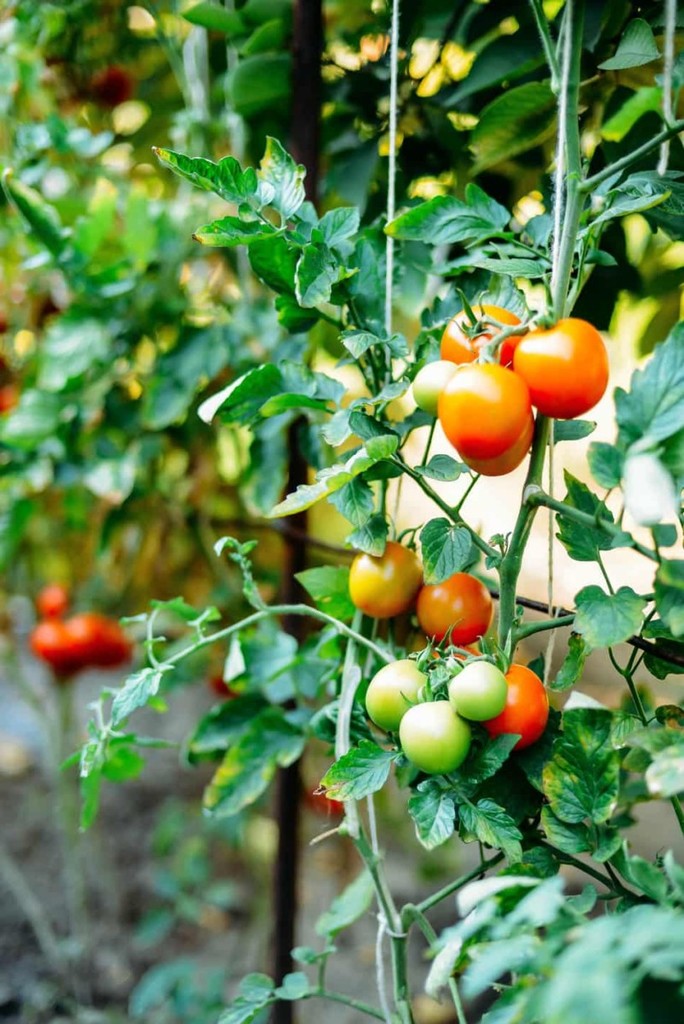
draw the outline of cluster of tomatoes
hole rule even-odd
[[[370,681],[366,694],[366,711],[373,722],[386,732],[397,733],[404,755],[420,770],[427,773],[445,773],[455,770],[467,756],[472,738],[471,722],[481,723],[491,737],[509,733],[520,736],[514,749],[522,749],[534,743],[545,731],[549,710],[547,694],[540,678],[526,666],[513,663],[505,673],[492,662],[478,656],[475,648],[472,659],[463,664],[453,658],[454,675],[448,686],[448,699],[432,699],[428,676],[413,659],[400,659],[381,668]],[[492,597],[482,582],[470,574],[459,571],[440,584],[423,584],[421,564],[414,552],[391,540],[381,557],[358,553],[350,567],[350,595],[355,606],[374,618],[389,618],[409,611],[414,605],[421,630],[436,643],[448,637],[451,644],[462,649],[474,644],[488,631],[493,615]]]
[[[102,614],[94,612],[81,612],[64,619],[69,606],[69,595],[65,588],[57,584],[50,584],[43,589],[38,596],[36,603],[40,619],[30,635],[30,646],[34,654],[52,668],[60,681],[67,681],[78,671],[89,667],[108,668],[120,667],[131,658],[132,645],[119,623]]]
[[[534,429],[533,407],[540,413],[553,418],[570,419],[587,413],[601,398],[607,388],[609,369],[606,348],[598,331],[588,322],[575,318],[562,319],[549,329],[534,329],[523,335],[506,336],[499,346],[498,362],[477,362],[482,350],[494,343],[500,327],[487,326],[492,320],[505,329],[521,323],[516,315],[502,307],[483,305],[474,307],[475,325],[464,311],[449,322],[442,336],[439,360],[422,367],[413,381],[413,394],[417,405],[438,418],[446,436],[466,464],[476,472],[488,476],[498,476],[510,472],[522,462],[530,448]]]

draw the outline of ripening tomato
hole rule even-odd
[[[447,383],[457,369],[452,361],[438,360],[427,364],[420,369],[412,383],[412,392],[415,403],[422,410],[434,416],[437,414],[438,399]]]
[[[511,370],[495,364],[469,364],[459,368],[447,384],[438,401],[439,420],[448,439],[463,458],[482,460],[494,459],[502,455],[518,442],[532,419],[530,396],[526,383]]]
[[[73,616],[64,623],[70,637],[74,654],[80,661],[82,667],[89,666],[107,668],[120,666],[131,657],[131,644],[121,626],[116,622],[99,613],[93,612],[83,612]]]
[[[74,647],[73,640],[65,623],[58,618],[43,620],[37,624],[30,635],[29,642],[32,652],[41,660],[50,665],[59,676],[68,676],[79,670],[83,665],[80,654]]]
[[[422,568],[415,553],[396,542],[388,541],[383,555],[377,556],[360,553],[354,559],[350,568],[349,586],[351,599],[356,608],[373,618],[389,618],[407,611],[411,606],[422,581]]]
[[[540,678],[526,666],[513,663],[506,674],[507,688],[506,706],[499,715],[482,723],[490,736],[495,737],[502,734],[519,734],[520,738],[513,749],[517,750],[524,749],[538,740],[543,733],[548,720],[549,708],[547,692]]]
[[[478,661],[467,664],[451,681],[448,688],[449,700],[454,711],[469,720],[481,722],[495,717],[501,713],[506,705],[508,686],[504,673],[494,664],[484,661]]]
[[[500,455],[494,458],[486,459],[475,459],[462,457],[464,463],[475,472],[484,476],[494,477],[504,475],[516,469],[523,461],[530,449],[534,432],[534,419],[531,415],[518,441]]]
[[[416,704],[407,710],[403,717],[399,728],[400,742],[404,753],[411,763],[425,773],[447,773],[454,770],[466,759],[471,743],[471,729],[467,722],[454,712],[447,700]]]
[[[474,362],[482,348],[491,341],[498,331],[493,326],[473,337],[469,337],[464,328],[471,326],[467,313],[461,310],[447,325],[442,336],[440,350],[441,359],[450,361],[458,364]],[[472,310],[478,320],[490,318],[510,326],[514,326],[520,323],[520,319],[510,311],[502,307],[486,304],[473,306]],[[513,352],[520,338],[515,335],[503,341],[499,358],[501,365],[507,366],[511,364]]]
[[[485,634],[491,623],[493,612],[493,602],[489,592],[482,582],[470,574],[461,572],[453,575],[441,583],[424,585],[419,591],[416,610],[419,623],[426,635],[440,641],[449,633],[452,644],[461,647],[470,644]]]
[[[404,714],[417,701],[420,690],[427,682],[427,676],[417,668],[416,662],[409,659],[403,659],[383,666],[374,676],[367,689],[365,701],[367,714],[375,724],[387,732],[396,732]]]
[[[338,819],[342,817],[344,813],[344,802],[332,798],[328,798],[325,793],[318,790],[311,791],[305,788],[304,797],[306,806],[319,815]]]
[[[60,584],[53,583],[47,585],[41,589],[36,599],[36,607],[41,618],[57,618],[62,617],[67,610],[69,605],[69,594],[66,588]]]
[[[532,331],[521,340],[515,349],[513,366],[515,373],[524,379],[528,386],[532,403],[542,414],[556,418],[567,419],[582,415],[590,410],[604,394],[608,383],[609,367],[606,348],[599,332],[588,322],[575,318],[565,318],[549,329]]]

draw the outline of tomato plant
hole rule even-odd
[[[466,721],[455,713],[447,701],[435,701],[415,705],[406,711],[399,726],[399,733],[402,750],[411,763],[421,771],[431,774],[441,774],[453,771],[460,766],[467,756],[471,742],[471,730]]]
[[[422,581],[422,569],[415,553],[395,541],[388,541],[383,554],[376,556],[362,552],[355,556],[349,572],[349,592],[355,607],[373,618],[390,618],[407,611],[412,605]]]
[[[483,583],[470,574],[459,571],[438,584],[425,584],[418,593],[416,610],[419,623],[426,635],[440,642],[448,635],[452,643],[460,647],[471,644],[486,634],[491,623],[493,614],[493,603],[489,592]]]
[[[519,738],[513,749],[521,750],[536,742],[542,736],[548,720],[549,710],[548,696],[542,682],[536,674],[526,666],[519,664],[512,664],[505,676],[507,687],[505,706],[499,715],[490,717],[483,723],[490,736],[495,737],[504,734],[518,734]]]
[[[588,322],[575,318],[564,318],[547,330],[534,330],[524,337],[516,347],[513,362],[514,371],[528,384],[532,404],[544,415],[564,419],[580,416],[592,409],[602,397],[608,384],[609,368],[607,351],[599,332]]]
[[[532,416],[529,392],[524,380],[508,368],[492,364],[469,364],[460,368],[450,379],[438,400],[439,421],[448,439],[464,459],[491,460],[502,456],[529,434]]]
[[[503,712],[507,704],[508,685],[507,678],[497,666],[485,661],[478,661],[467,664],[450,683],[448,688],[449,700],[454,711],[466,719],[481,722],[495,718]]]
[[[471,334],[477,329],[464,310],[448,322],[441,339],[440,350],[441,358],[457,364],[475,362],[481,349],[496,337],[497,329]],[[477,322],[492,319],[505,325],[512,326],[520,324],[520,319],[511,311],[499,306],[487,304],[473,306],[472,310]],[[517,335],[510,335],[502,343],[498,361],[506,367],[511,365],[514,350],[519,340]]]
[[[420,692],[427,682],[427,676],[419,670],[415,662],[408,659],[403,659],[385,666],[374,675],[368,687],[365,699],[366,711],[374,723],[387,732],[396,732],[404,715],[410,706],[416,703]]]

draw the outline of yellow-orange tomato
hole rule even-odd
[[[516,468],[524,459],[530,448],[534,431],[534,420],[531,414],[518,441],[500,455],[492,459],[472,459],[463,457],[463,461],[475,472],[485,476],[499,476],[507,474]]]
[[[506,704],[503,711],[497,716],[482,723],[490,736],[495,737],[502,734],[518,734],[520,738],[513,749],[518,750],[523,749],[538,740],[544,731],[548,720],[549,708],[547,692],[540,678],[526,666],[513,663],[505,675],[508,686]]]
[[[472,337],[467,336],[466,329],[472,326],[470,319],[465,311],[461,311],[447,325],[442,336],[440,350],[441,359],[460,364],[475,361],[481,349],[490,342],[497,332],[496,328],[492,327]],[[472,306],[473,312],[478,320],[490,318],[508,326],[514,326],[520,323],[520,319],[513,313],[502,307],[487,304]],[[499,360],[502,365],[507,366],[512,362],[513,351],[520,339],[518,336],[511,336],[502,343]]]
[[[493,606],[491,595],[482,582],[468,573],[456,573],[440,584],[426,584],[419,591],[416,610],[419,623],[426,635],[440,641],[449,633],[452,644],[462,647],[471,644],[485,634],[492,620]]]
[[[532,403],[542,414],[556,418],[567,419],[582,415],[590,410],[600,399],[606,390],[609,374],[609,366],[606,348],[599,332],[588,322],[575,318],[565,318],[549,329],[533,331],[520,340],[514,352],[513,366],[515,373],[524,379],[528,386]]]
[[[415,553],[396,542],[388,541],[382,557],[360,553],[354,559],[350,568],[349,587],[353,605],[368,615],[375,618],[388,618],[401,614],[411,607],[422,581],[422,568]]]
[[[511,370],[496,364],[469,364],[460,367],[447,384],[438,401],[438,417],[447,438],[464,459],[489,460],[501,456],[519,441],[525,430],[529,429],[531,417],[531,405],[529,392],[525,381]]]

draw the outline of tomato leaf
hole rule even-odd
[[[684,560],[670,560],[662,563],[657,571],[655,581],[655,593],[656,607],[663,621],[670,630],[674,637],[678,638],[684,635]]]
[[[289,220],[301,207],[306,197],[304,183],[306,171],[302,164],[297,164],[276,138],[267,136],[265,151],[261,161],[258,174],[262,182],[267,184],[273,192],[268,204],[280,213],[284,220]]]
[[[359,746],[351,749],[334,763],[328,770],[321,781],[321,785],[325,788],[329,797],[340,800],[359,800],[381,789],[388,777],[391,765],[398,757],[397,751],[385,751],[372,741],[362,740]]]
[[[202,245],[212,247],[234,247],[240,245],[249,245],[256,241],[262,241],[269,238],[276,233],[276,229],[267,222],[259,220],[250,220],[233,216],[226,216],[196,229],[193,233],[193,238]]]
[[[429,521],[421,532],[420,537],[425,582],[429,584],[441,583],[455,573],[464,569],[472,561],[472,544],[469,532],[463,527],[453,525],[443,517]]]
[[[305,308],[312,308],[329,301],[331,297],[332,287],[340,278],[341,268],[336,257],[328,247],[320,243],[309,243],[303,248],[297,263],[295,275],[295,294],[300,305]]]
[[[601,550],[609,550],[612,545],[612,538],[607,532],[598,527],[594,528],[574,522],[571,517],[559,514],[557,518],[558,532],[557,536],[572,559],[580,561],[597,561]],[[585,484],[566,471],[564,477],[568,490],[563,502],[582,511],[613,523],[615,519],[603,502],[594,495]]]
[[[357,477],[332,494],[329,499],[335,507],[353,526],[360,527],[367,523],[373,513],[375,502],[373,491],[366,481]]]
[[[221,1015],[218,1020],[217,1024],[250,1024],[262,1016],[262,1011],[277,1001],[274,984],[268,976],[261,974],[254,973],[244,977],[239,986],[239,995]]]
[[[610,742],[611,712],[590,708],[582,708],[564,712],[563,721],[563,732],[554,745],[551,759],[543,771],[543,790],[556,817],[565,823],[576,824],[588,819],[597,825],[609,819],[617,803],[619,788],[620,756]]]
[[[360,220],[359,210],[354,207],[340,207],[327,211],[320,220],[319,227],[325,242],[329,247],[336,246],[352,236],[358,231]]]
[[[626,447],[643,438],[659,442],[674,436],[681,428],[684,417],[684,360],[680,357],[684,343],[684,322],[680,322],[672,331],[665,342],[657,346],[652,357],[643,369],[636,370],[632,375],[629,393],[619,388],[615,391],[615,400],[620,442]]]
[[[573,855],[589,852],[591,848],[588,826],[582,822],[571,824],[560,820],[553,812],[549,806],[543,806],[541,813],[541,825],[549,842],[560,851]]]
[[[507,209],[489,197],[478,187],[472,184],[466,188],[466,202],[453,196],[438,196],[410,209],[388,224],[385,230],[392,237],[400,239],[422,241],[435,245],[463,242],[483,241],[494,235],[500,235],[511,219]]]
[[[343,930],[351,925],[368,911],[373,900],[375,890],[372,877],[365,867],[361,872],[333,901],[329,909],[322,914],[318,919],[315,926],[316,933],[321,936],[333,938]]]
[[[490,799],[480,799],[475,805],[468,803],[459,805],[459,815],[461,831],[472,834],[482,843],[502,850],[512,863],[520,861],[522,856],[521,838],[522,834],[511,817],[500,806]]]
[[[114,727],[118,726],[136,710],[143,707],[157,694],[164,673],[171,667],[162,665],[156,668],[150,667],[145,668],[128,677],[114,698],[111,711],[112,723]]]
[[[589,447],[587,455],[590,470],[594,478],[599,485],[607,489],[611,489],[619,485],[622,478],[624,462],[624,454],[614,446],[604,442],[592,442]]]
[[[589,586],[582,589],[576,596],[576,613],[573,628],[574,632],[582,636],[587,651],[626,641],[632,635],[639,632],[642,624],[646,601],[629,587],[621,587],[616,593],[608,594],[597,586]]]
[[[239,204],[254,197],[258,190],[258,181],[255,171],[250,167],[243,171],[239,163],[234,157],[228,156],[221,159],[218,163],[204,158],[192,158],[174,151],[160,148],[154,148],[155,154],[162,164],[168,167],[178,175],[201,189],[214,192],[228,202]]]
[[[320,566],[297,573],[295,577],[311,597],[318,608],[334,617],[343,621],[350,621],[354,613],[354,607],[349,596],[349,568],[341,566]]]
[[[436,848],[450,838],[455,829],[455,804],[449,786],[436,779],[427,779],[420,783],[408,802],[408,811],[415,824],[417,837],[423,846],[429,850]]]
[[[232,815],[255,802],[267,788],[273,778],[278,767],[286,767],[300,757],[306,739],[300,729],[291,723],[280,708],[269,707],[252,719],[251,724],[229,749],[204,793],[203,806],[208,814],[224,817]]]
[[[581,678],[588,651],[585,641],[582,636],[573,632],[570,637],[566,655],[555,678],[549,683],[549,689],[556,692],[563,692],[571,687]]]
[[[447,482],[455,480],[461,475],[469,472],[468,467],[463,463],[458,462],[450,456],[446,455],[434,455],[425,466],[416,466],[415,470],[419,475],[429,479]]]
[[[284,976],[282,984],[275,990],[275,994],[280,1000],[289,1001],[294,1001],[305,998],[311,993],[312,989],[309,981],[306,975],[302,972],[293,972]]]
[[[238,739],[260,713],[269,706],[265,698],[258,694],[245,694],[225,702],[213,708],[201,718],[186,744],[186,756],[188,761],[193,764],[199,761],[223,756],[228,748]]]
[[[389,530],[387,521],[384,515],[378,513],[372,516],[361,526],[355,530],[346,538],[346,542],[355,549],[377,557],[384,553],[388,537]]]
[[[482,170],[529,149],[546,139],[552,132],[556,117],[556,104],[554,95],[548,82],[530,82],[506,91],[495,99],[481,112],[479,121],[471,135],[471,146],[476,158],[473,172],[478,173]]]
[[[651,28],[647,21],[641,18],[634,18],[627,26],[619,42],[615,55],[597,66],[603,70],[622,70],[641,66],[652,62],[661,57]]]

